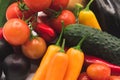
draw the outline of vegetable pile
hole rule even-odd
[[[75,0],[72,4],[73,0],[18,0],[4,0],[6,1],[0,0],[0,11],[4,12],[0,14],[0,79],[3,79],[3,75],[6,80],[26,80],[29,74],[34,73],[31,80],[113,80],[120,79],[120,44],[119,31],[114,33],[113,31],[106,29],[102,23],[104,23],[99,16],[99,13],[96,12],[94,8],[97,3],[97,0],[89,0],[79,1]],[[110,25],[104,25],[108,27]],[[114,25],[117,27],[119,26]]]

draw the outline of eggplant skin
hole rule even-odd
[[[102,29],[102,30],[107,32],[115,36],[120,38],[120,0],[94,0],[91,6],[90,7],[90,8],[95,14]]]
[[[11,45],[4,39],[0,39],[0,61],[3,61],[5,57],[12,53],[13,53],[13,49]]]
[[[28,60],[25,56],[21,55],[23,53],[19,54],[14,53],[9,55],[4,59],[3,64],[3,71],[5,74],[6,80],[25,80],[30,70],[30,63],[29,58]]]

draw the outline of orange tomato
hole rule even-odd
[[[86,72],[87,72],[88,76],[92,79],[95,80],[108,80],[111,74],[111,70],[107,65],[98,63],[94,63],[94,64],[89,65]]]
[[[23,44],[29,39],[30,35],[30,30],[26,22],[20,19],[16,18],[12,19],[11,19],[7,21],[3,27],[3,37],[6,38],[4,39],[10,43],[10,44],[18,46],[16,45],[22,45]]]
[[[110,76],[110,79],[108,80],[120,80],[120,76],[112,76],[114,75]]]
[[[24,55],[29,58],[32,59],[37,59],[41,58],[44,54],[46,50],[47,46],[45,40],[44,39],[40,37],[36,37],[36,38],[31,39],[33,40],[29,40],[24,44],[22,46],[22,50]]]

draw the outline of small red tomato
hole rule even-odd
[[[50,5],[52,1],[53,0],[24,0],[24,2],[29,8],[35,12],[37,12],[47,9]]]
[[[30,17],[34,12],[30,10],[25,11],[21,11],[18,6],[20,6],[18,2],[15,2],[13,3],[7,8],[6,13],[6,19],[8,20],[14,18],[21,18],[19,19],[25,18],[26,19]]]
[[[58,33],[60,33],[62,29],[62,25],[61,21],[63,21],[65,26],[65,27],[70,24],[74,24],[76,21],[76,19],[74,15],[71,11],[67,10],[62,10],[61,14],[56,18],[53,18],[51,22],[51,28],[52,26],[54,30]]]
[[[50,6],[51,9],[57,10],[57,11],[61,9],[65,9],[67,6],[69,2],[69,0],[52,0],[52,4]]]
[[[44,54],[46,50],[47,46],[45,40],[44,39],[40,37],[36,37],[36,38],[31,39],[33,40],[29,40],[24,44],[22,46],[22,50],[24,55],[29,58],[32,59],[37,59],[41,58]]]
[[[10,44],[15,45],[19,45],[23,44],[29,39],[30,35],[30,30],[26,22],[20,19],[16,18],[12,19],[11,19],[7,21],[3,27],[3,36],[7,42],[8,41]]]
[[[82,74],[81,72],[77,80],[91,80],[87,74],[86,72],[82,72]]]
[[[120,76],[117,76],[111,75],[109,80],[120,80]]]
[[[99,63],[94,63],[92,64],[87,67],[87,71],[86,71],[88,76],[92,79],[95,80],[108,80],[111,74],[111,70],[110,67],[107,66],[107,65]]]

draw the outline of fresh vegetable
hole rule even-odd
[[[61,21],[64,21],[65,27],[70,24],[74,24],[76,21],[76,19],[73,13],[69,10],[62,10],[62,12],[56,17],[51,20],[51,27],[58,33],[60,33],[62,29],[62,26]]]
[[[38,59],[42,57],[43,57],[44,53],[46,52],[47,46],[46,42],[45,41],[42,37],[36,37],[31,40],[28,40],[27,42],[22,45],[22,50],[24,55],[29,58],[32,59]]]
[[[77,80],[91,80],[87,74],[86,72],[82,72],[82,74],[81,72]]]
[[[26,76],[27,78],[28,73],[30,70],[30,64],[29,60],[24,57],[25,56],[21,55],[23,53],[19,54],[13,54],[15,53],[12,54],[7,56],[4,61],[3,64],[3,70],[5,74],[6,78],[6,80],[17,80],[15,79],[20,80],[25,80]]]
[[[120,1],[118,0],[117,1],[111,0],[94,0],[94,1],[90,8],[91,8],[91,9],[95,14],[101,26],[102,30],[107,32],[115,36],[120,38],[120,22],[119,24],[120,20],[120,10],[119,12],[120,5]]]
[[[116,76],[112,75],[113,76],[110,76],[109,80],[120,80],[120,76]]]
[[[6,56],[7,56],[12,53],[13,53],[13,49],[11,45],[7,42],[5,41],[7,40],[1,39],[0,40],[0,61],[2,62]]]
[[[64,80],[64,76],[66,73],[67,68],[69,63],[69,59],[67,54],[65,54],[64,47],[65,41],[63,38],[63,41],[62,48],[57,52],[56,53],[51,60],[50,59],[49,65],[47,69],[45,80]]]
[[[34,29],[38,34],[40,36],[44,39],[45,39],[46,42],[50,42],[54,40],[56,38],[56,34],[54,30],[49,26],[43,23],[38,23]]]
[[[5,24],[6,20],[6,16],[5,13],[6,15],[6,10],[8,6],[12,3],[16,1],[17,0],[0,0],[0,27],[1,27]]]
[[[27,19],[35,12],[28,10],[28,7],[26,10],[25,4],[24,4],[20,2],[15,2],[11,4],[10,4],[7,9],[6,12],[6,19],[8,20],[14,18],[18,18],[23,19],[21,18]]]
[[[99,63],[95,63],[93,64],[92,64],[88,66],[86,71],[88,76],[93,80],[108,80],[111,74],[111,70],[107,65]]]
[[[70,46],[76,45],[79,41],[79,39],[80,39],[87,34],[88,36],[83,43],[83,45],[81,47],[84,53],[91,55],[93,55],[100,58],[105,60],[111,63],[118,65],[120,65],[120,39],[110,34],[109,34],[106,32],[101,31],[90,27],[85,25],[79,24],[73,24],[66,26],[66,28],[64,30],[64,35],[63,35],[66,40],[66,44],[68,44]]]
[[[88,68],[87,67],[91,64],[96,63],[101,63],[106,65],[110,67],[111,69],[111,74],[114,75],[120,75],[120,66],[115,65],[108,62],[100,58],[94,57],[96,56],[85,55],[84,63],[84,67]]]
[[[79,14],[79,23],[90,26],[91,27],[101,30],[101,28],[97,19],[95,15],[92,10],[89,9],[89,7],[94,0],[90,0],[85,9],[81,10]]]
[[[45,9],[49,8],[49,7],[51,4],[52,0],[43,0],[45,1],[41,0],[23,0],[24,2],[28,7],[30,9],[35,12],[37,12],[45,10]]]
[[[82,4],[84,6],[86,2],[86,0],[69,0],[69,2],[67,6],[67,9],[74,10],[75,9],[75,5],[78,3]]]
[[[61,48],[59,45],[60,45],[61,37],[62,39],[63,30],[62,30],[58,40],[57,39],[57,43],[54,45],[49,45],[46,52],[41,61],[40,64],[33,77],[32,80],[45,80],[46,73],[47,69],[49,66],[50,61],[53,57]]]
[[[58,11],[62,9],[65,9],[67,7],[69,0],[52,0],[52,2],[49,8],[54,10]]]
[[[3,37],[6,38],[4,39],[10,43],[10,44],[18,46],[16,45],[22,45],[23,44],[29,39],[30,35],[30,30],[26,22],[20,19],[14,18],[15,19],[11,19],[7,21],[3,27]]]
[[[78,46],[73,47],[68,49],[66,53],[68,55],[69,61],[67,70],[65,75],[64,80],[77,80],[78,77],[81,72],[83,66],[84,60],[84,54],[81,49],[81,46],[85,38],[86,37],[82,38],[78,44],[76,45]]]

